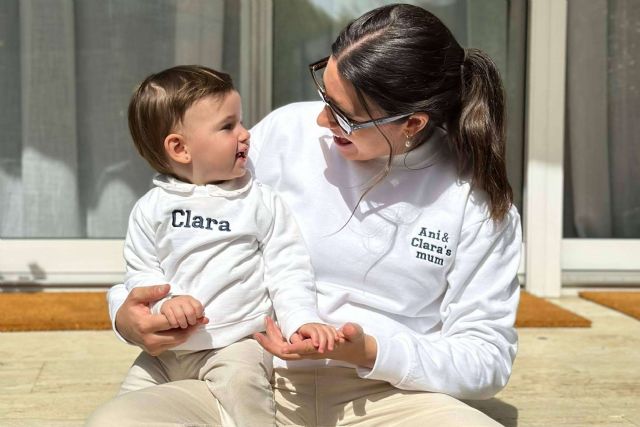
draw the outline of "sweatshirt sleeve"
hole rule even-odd
[[[128,294],[128,292],[124,284],[122,283],[113,286],[107,291],[107,295],[108,309],[111,322],[112,328],[117,337],[122,341],[128,343],[118,332],[115,326],[115,321],[117,312],[124,302]]]
[[[149,199],[144,197],[136,203],[131,212],[124,247],[124,255],[126,266],[125,286],[128,292],[135,287],[156,285],[168,283],[160,264],[156,250],[154,225],[149,219],[149,215],[144,211]],[[163,303],[174,296],[186,294],[180,289],[173,285],[169,294],[163,299],[151,305],[152,314],[158,314]]]
[[[515,317],[519,300],[519,287],[517,272],[520,260],[521,242],[520,218],[513,206],[506,216],[499,224],[488,218],[463,227],[452,268],[448,274],[448,287],[440,308],[442,330],[433,334],[423,335],[412,332],[402,331],[392,336],[376,337],[378,348],[376,363],[371,370],[358,368],[360,377],[387,381],[399,389],[439,392],[463,399],[484,399],[492,397],[507,384],[517,349],[517,334],[514,327]]]
[[[284,336],[288,339],[303,325],[309,323],[324,323],[319,317],[317,312],[316,291],[310,259],[301,234],[293,216],[280,198],[266,186],[262,185],[265,202],[270,208],[272,219],[266,234],[261,243],[265,266],[264,280],[274,307],[277,319]]]

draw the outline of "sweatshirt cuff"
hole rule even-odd
[[[315,310],[307,309],[299,309],[292,313],[289,313],[286,317],[278,318],[278,323],[285,338],[290,342],[291,336],[303,325],[309,323],[318,323],[325,324],[326,322],[322,321]]]
[[[400,385],[409,373],[411,365],[411,351],[402,339],[394,339],[390,337],[385,337],[373,336],[377,344],[377,351],[375,364],[371,369],[360,367],[356,368],[357,375],[361,378],[385,381],[396,387]]]
[[[125,339],[120,334],[117,330],[115,324],[117,311],[118,311],[124,302],[128,294],[128,293],[123,284],[113,285],[108,291],[107,294],[107,299],[112,329],[119,340],[127,344],[134,345]]]
[[[160,300],[157,301],[151,304],[150,307],[151,314],[157,315],[162,313],[160,311],[161,309],[163,304],[167,301],[174,297],[174,295],[169,295]]]

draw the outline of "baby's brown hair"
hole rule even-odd
[[[156,171],[165,174],[173,174],[164,147],[164,140],[183,119],[188,108],[201,99],[208,96],[222,97],[235,89],[231,77],[227,74],[199,65],[182,65],[173,67],[147,77],[137,88],[130,101],[128,111],[128,120],[130,132],[137,150]]]

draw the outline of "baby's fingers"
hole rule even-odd
[[[192,300],[191,301],[191,305],[195,313],[196,318],[202,318],[204,315],[204,310],[203,306],[198,300],[194,299]]]
[[[187,303],[181,306],[184,313],[186,319],[189,325],[195,325],[197,322],[197,318],[196,311],[192,305],[191,303]]]
[[[167,310],[163,310],[162,312],[165,316],[170,324],[171,328],[177,328],[180,326],[173,312],[173,310],[169,309]]]
[[[327,342],[328,350],[332,351],[336,348],[335,344],[340,342],[339,341],[339,337],[337,332],[335,328],[331,327],[327,327],[327,335],[328,337]]]
[[[188,327],[189,325],[188,321],[182,307],[179,305],[175,305],[177,306],[173,307],[173,312],[180,327],[184,329]]]
[[[318,340],[317,349],[319,353],[324,353],[327,346],[328,339],[325,328],[321,327],[317,330],[318,336]]]
[[[314,347],[318,348],[319,346],[319,334],[317,329],[312,326],[311,327],[305,328],[305,333],[310,340]]]

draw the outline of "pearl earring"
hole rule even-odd
[[[413,141],[411,139],[408,134],[405,134],[406,138],[405,145],[406,148],[411,148],[412,144],[413,146]]]

